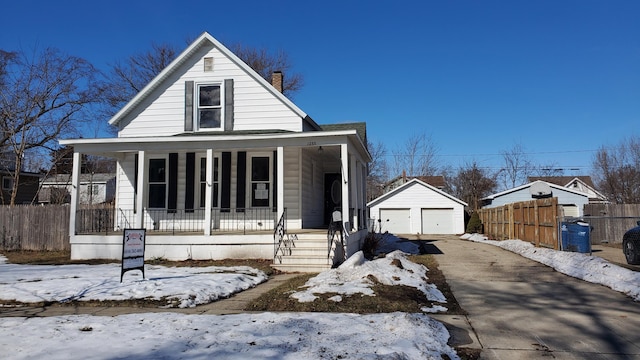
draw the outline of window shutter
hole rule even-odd
[[[195,185],[195,178],[196,174],[195,161],[195,153],[186,153],[186,172],[185,177],[186,181],[185,196],[185,210],[188,212],[193,212],[194,207],[194,203],[195,191],[194,193]]]
[[[278,181],[277,172],[278,166],[280,166],[281,165],[277,163],[277,151],[273,151],[273,175],[272,196],[273,196],[272,201],[273,211],[276,212],[277,210],[277,203],[278,195],[277,191],[278,185]]]
[[[178,174],[178,153],[170,153],[169,156],[168,172],[169,170],[168,179],[168,199],[167,208],[169,213],[175,213],[177,208],[177,196]]]
[[[233,79],[226,79],[224,82],[225,94],[224,125],[224,131],[232,131],[234,128],[234,97],[233,99],[234,91],[234,83]]]
[[[136,153],[134,156],[134,185],[133,183],[134,195],[133,199],[134,205],[133,203],[134,215],[137,211],[137,204],[138,184],[138,171],[139,155]]]
[[[185,81],[185,114],[184,131],[194,131],[193,112],[193,107],[194,85],[194,81]]]
[[[221,157],[221,168],[222,172],[221,181],[221,212],[229,212],[230,206],[231,180],[231,152],[222,152]]]
[[[236,201],[236,212],[243,212],[246,205],[246,152],[240,151],[237,155],[237,178]]]

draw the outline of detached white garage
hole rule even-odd
[[[369,209],[370,215],[377,227],[382,226],[382,230],[395,234],[464,234],[464,207],[468,204],[432,186],[417,179],[412,180],[393,190],[373,200],[367,204]]]

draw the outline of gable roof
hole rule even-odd
[[[116,125],[128,114],[135,108],[161,84],[202,47],[208,45],[212,45],[244,71],[257,82],[288,107],[297,115],[302,119],[306,121],[317,130],[321,128],[304,112],[299,108],[290,100],[277,90],[256,72],[221,43],[208,33],[204,32],[192,43],[175,59],[152,80],[121,109],[109,120],[109,125]]]
[[[406,179],[406,183],[412,179],[418,179],[424,182],[437,188],[444,188],[446,184],[444,176],[440,175],[426,176],[410,176],[400,175],[383,184],[386,187],[391,185],[403,179]]]
[[[579,195],[586,196],[588,199],[588,194],[576,190],[552,183],[546,182],[541,180],[538,180],[510,189],[494,194],[488,196],[479,200],[492,200],[498,197],[531,187],[534,184],[538,183],[542,183],[546,184],[550,187],[559,190],[565,191]]]
[[[367,207],[371,207],[393,196],[404,189],[409,187],[413,185],[418,185],[422,186],[443,196],[464,206],[467,206],[468,204],[459,199],[456,198],[451,195],[444,192],[435,187],[424,182],[416,178],[414,178],[406,183],[390,191],[367,203]]]
[[[539,180],[558,185],[562,186],[566,186],[577,180],[594,189],[594,184],[590,176],[541,176],[537,177],[531,176],[527,179],[532,182]]]

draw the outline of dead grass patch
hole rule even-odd
[[[404,312],[422,312],[421,308],[439,304],[430,302],[423,293],[416,288],[400,285],[392,286],[380,284],[373,276],[369,279],[375,283],[372,288],[376,296],[370,296],[359,294],[349,296],[341,294],[342,300],[338,302],[328,299],[339,294],[332,293],[316,294],[317,298],[312,302],[303,303],[290,297],[293,292],[298,291],[314,274],[305,274],[294,278],[277,288],[271,290],[252,302],[245,310],[252,311],[333,312],[357,313],[361,314],[393,312],[397,311]],[[447,284],[443,274],[437,267],[437,262],[432,255],[417,255],[409,257],[411,261],[424,265],[429,269],[428,275],[429,283],[434,283],[447,299],[447,303],[442,305],[448,308],[447,314],[464,314],[453,294]]]

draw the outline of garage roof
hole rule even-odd
[[[371,201],[366,205],[369,207],[375,206],[379,203],[393,196],[404,189],[413,185],[416,184],[423,186],[443,196],[464,206],[467,206],[468,204],[458,199],[453,196],[442,191],[433,186],[426,183],[416,178],[415,178],[402,185],[387,193],[386,193]]]

